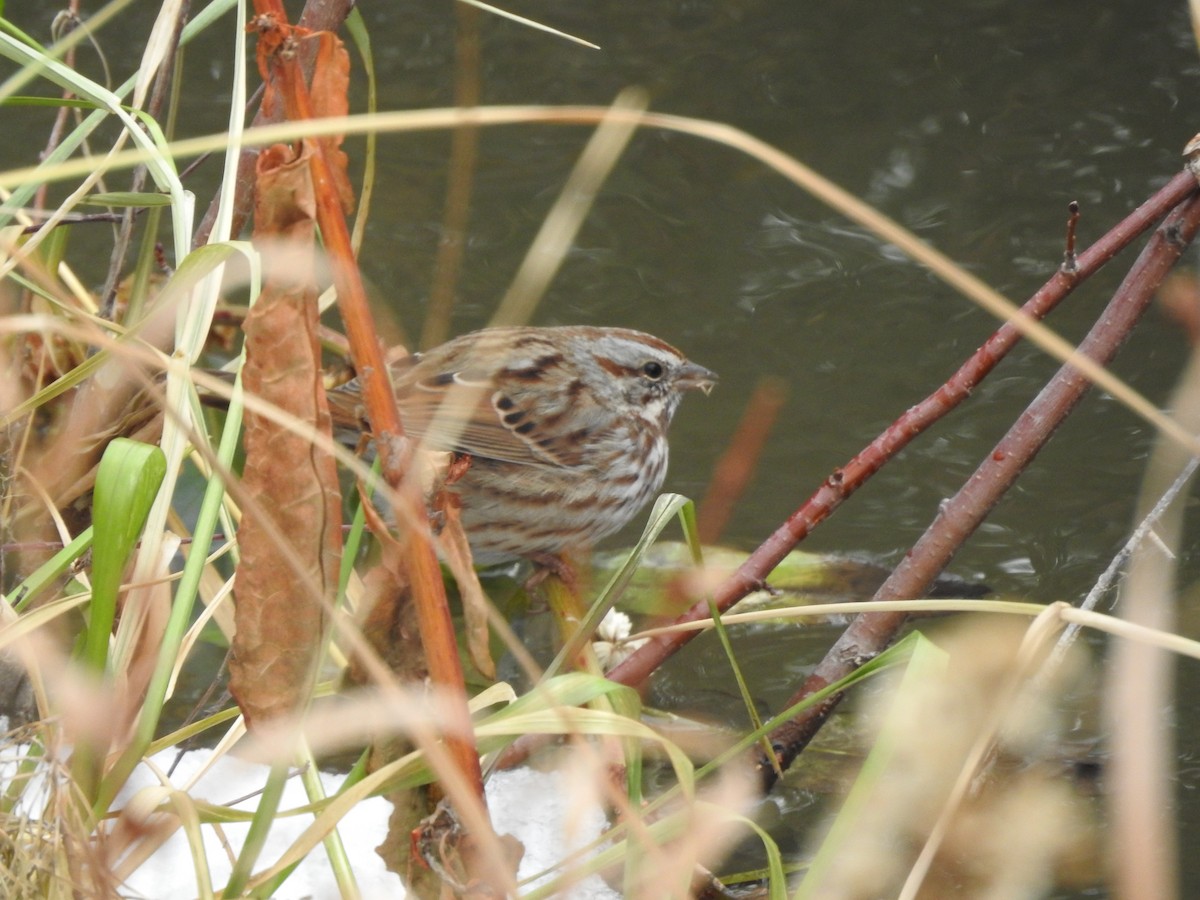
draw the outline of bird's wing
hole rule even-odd
[[[572,466],[575,462],[571,454],[562,452],[539,426],[529,395],[516,398],[498,390],[489,374],[467,371],[439,373],[398,386],[397,392],[406,429],[435,449],[452,450],[490,459],[526,465]]]
[[[436,350],[430,354],[409,356],[392,364],[391,373],[406,433],[425,442],[430,449],[459,451],[477,457],[525,465],[574,468],[583,465],[583,441],[602,427],[604,413],[578,379],[569,381],[562,391],[551,391],[537,378],[519,375],[502,389],[497,383],[497,368]],[[335,430],[344,435],[360,432],[367,425],[357,385],[353,382],[328,394]]]

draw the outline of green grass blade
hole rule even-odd
[[[221,894],[226,897],[236,897],[242,894],[265,844],[267,836],[276,816],[289,773],[287,764],[277,763],[272,767],[251,822],[245,841],[234,865],[227,883]]]
[[[31,602],[44,590],[57,582],[72,564],[77,560],[91,547],[93,535],[93,526],[89,526],[49,560],[43,564],[14,589],[11,599],[14,610],[19,613],[27,609]]]
[[[84,665],[100,677],[104,676],[107,668],[110,639],[122,577],[165,474],[165,458],[158,447],[118,437],[107,446],[98,469],[93,504],[94,539],[93,543],[92,592],[87,629],[83,635],[81,657]],[[85,737],[79,740],[71,760],[72,777],[84,797],[91,799],[97,794],[104,749]]]
[[[171,198],[161,193],[135,192],[129,191],[110,191],[90,194],[80,201],[80,205],[127,208],[145,208],[170,206]]]
[[[353,230],[352,243],[357,253],[361,245],[366,228],[376,183],[378,137],[375,132],[367,132],[364,151],[362,185],[359,195],[357,212]],[[366,78],[366,112],[370,114],[377,111],[377,78],[369,31],[359,9],[355,7],[351,10],[344,23],[348,34],[359,52]]]
[[[93,594],[83,656],[84,663],[95,672],[103,672],[106,666],[108,647],[122,575],[132,553],[165,474],[165,459],[159,447],[117,437],[106,449],[97,473],[93,511],[94,533],[92,579]]]
[[[6,98],[0,101],[0,107],[38,107],[67,108],[93,110],[99,109],[94,103],[76,98],[50,97],[20,95]]]

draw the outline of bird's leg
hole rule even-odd
[[[569,558],[561,554],[549,553],[537,553],[527,557],[534,567],[532,572],[523,585],[526,593],[530,593],[552,575],[562,582],[567,589],[574,593],[578,593],[579,583],[575,567]]]

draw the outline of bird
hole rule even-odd
[[[628,328],[588,326],[489,328],[465,334],[427,351],[402,358],[389,367],[405,433],[426,448],[470,457],[464,473],[445,486],[461,508],[461,521],[476,564],[486,566],[519,559],[542,560],[591,546],[625,526],[661,489],[668,469],[668,427],[686,391],[711,392],[718,377],[658,337]],[[353,446],[367,427],[358,378],[327,393],[335,437]]]

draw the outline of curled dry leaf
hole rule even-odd
[[[310,91],[315,118],[345,116],[349,113],[348,94],[350,68],[348,55],[342,42],[331,32],[318,32],[311,37],[318,42],[317,58]],[[347,174],[348,159],[341,147],[343,135],[337,134],[317,138],[323,149],[335,182],[335,188],[344,211],[348,214],[353,211],[355,199],[353,189]]]
[[[230,665],[230,688],[249,723],[294,711],[307,700],[313,682],[324,628],[325,611],[335,594],[340,559],[340,495],[333,457],[305,437],[247,411],[245,422],[246,465],[243,480],[249,501],[238,537],[242,557],[235,580],[236,631]],[[242,374],[245,389],[327,434],[331,433],[328,408],[321,381],[314,271],[315,202],[309,164],[312,148],[306,144],[298,155],[280,145],[265,150],[258,162],[255,240],[278,243],[288,248],[286,266],[269,265],[268,285],[246,318],[246,363]]]

